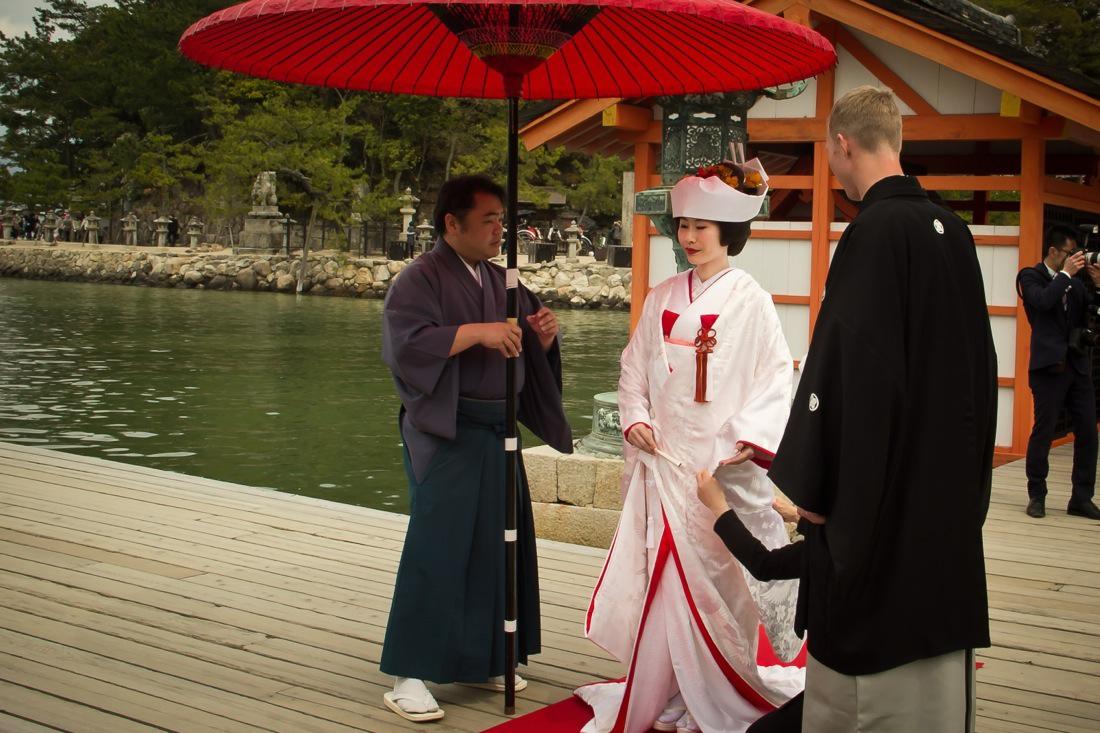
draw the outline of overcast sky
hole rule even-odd
[[[33,18],[35,14],[35,8],[43,4],[40,0],[1,0],[0,5],[0,31],[9,36],[20,35],[33,30]],[[96,5],[107,4],[110,0],[86,0],[88,5]]]

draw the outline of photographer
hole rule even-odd
[[[1075,438],[1072,475],[1072,494],[1067,507],[1067,514],[1100,520],[1100,510],[1093,502],[1097,455],[1097,433],[1095,399],[1091,373],[1092,348],[1097,336],[1089,328],[1089,310],[1096,302],[1095,289],[1100,286],[1100,266],[1086,263],[1086,252],[1078,250],[1075,230],[1063,225],[1051,225],[1044,235],[1045,257],[1041,263],[1021,270],[1017,277],[1017,291],[1023,302],[1031,329],[1030,356],[1028,378],[1034,404],[1034,425],[1028,444],[1026,461],[1029,501],[1025,512],[1032,518],[1044,518],[1049,451],[1057,420],[1063,406],[1068,409]]]

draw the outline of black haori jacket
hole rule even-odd
[[[769,476],[797,505],[826,516],[826,523],[806,530],[797,624],[807,631],[810,654],[833,670],[848,675],[870,674],[956,650],[990,645],[982,531],[989,502],[996,417],[996,363],[981,273],[971,234],[961,218],[931,202],[915,179],[898,175],[878,182],[867,192],[858,215],[841,237],[827,280],[827,289],[784,437]]]

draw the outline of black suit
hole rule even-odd
[[[1093,300],[1093,288],[1082,280],[1060,272],[1052,276],[1044,263],[1020,271],[1017,280],[1018,292],[1023,301],[1032,333],[1028,379],[1034,402],[1034,427],[1028,443],[1026,465],[1029,499],[1044,498],[1047,492],[1048,454],[1059,414],[1064,406],[1068,410],[1075,438],[1072,477],[1072,504],[1082,505],[1092,500],[1096,475],[1097,440],[1095,398],[1091,375],[1091,352],[1069,348],[1071,329],[1085,327],[1087,320],[1086,309]]]

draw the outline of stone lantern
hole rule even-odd
[[[137,246],[137,238],[138,218],[133,212],[129,212],[126,216],[122,218],[123,244],[131,246]]]
[[[402,215],[402,226],[401,231],[403,235],[408,232],[414,216],[416,212],[416,205],[420,202],[419,198],[413,196],[411,189],[407,187],[403,195],[399,196],[398,200],[402,205],[398,212]]]
[[[101,218],[96,215],[93,210],[88,212],[83,221],[83,226],[86,230],[87,234],[86,244],[99,244],[99,229]]]
[[[3,214],[3,239],[8,240],[13,239],[14,229],[18,217],[20,212],[16,207],[12,206]]]
[[[192,216],[187,223],[187,233],[189,240],[189,246],[193,248],[198,246],[200,238],[203,235],[204,225],[197,217]]]
[[[578,256],[578,251],[580,242],[579,237],[580,230],[577,224],[576,220],[572,220],[570,226],[565,229],[567,249],[567,257],[566,261],[570,263],[575,263],[579,261]]]
[[[416,226],[416,237],[422,252],[427,252],[431,244],[434,233],[434,227],[428,222],[426,218],[423,218],[421,224]]]
[[[162,215],[153,221],[155,227],[154,244],[158,247],[166,247],[168,238],[168,227],[171,220],[167,217]]]
[[[48,245],[55,245],[56,241],[54,233],[58,225],[58,218],[57,214],[51,211],[47,211],[42,217],[43,241]]]

